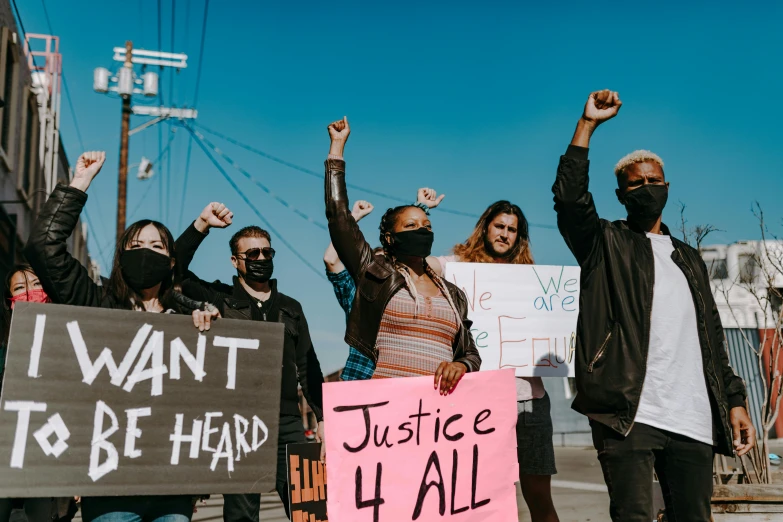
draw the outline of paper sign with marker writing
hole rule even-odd
[[[465,292],[468,302],[468,316],[474,322],[471,330],[482,358],[482,370],[505,368],[514,368],[517,376],[565,377],[574,375],[574,352],[580,288],[580,268],[575,266],[521,265],[449,262],[445,268],[445,277]]]
[[[446,520],[460,522],[494,521],[509,522],[517,520],[516,487],[518,476],[515,429],[517,417],[516,393],[513,370],[467,373],[450,396],[442,396],[434,388],[434,379],[430,377],[398,378],[324,384],[324,406],[329,482],[328,511],[332,520],[359,522],[385,522]]]
[[[216,321],[209,332],[199,333],[190,316],[134,312],[23,302],[15,305],[0,405],[0,493],[5,497],[31,497],[198,494],[267,492],[275,486],[283,336],[283,324],[225,320]]]

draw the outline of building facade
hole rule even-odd
[[[22,251],[32,225],[54,184],[58,182],[68,183],[73,172],[59,136],[59,88],[61,77],[61,59],[58,52],[44,52],[45,56],[37,56],[17,27],[9,0],[0,0],[0,97],[5,105],[0,110],[0,274],[3,278],[14,265],[24,261]],[[72,254],[97,277],[97,268],[90,258],[87,247],[87,228],[81,223],[68,243]],[[48,37],[53,44],[57,38]]]

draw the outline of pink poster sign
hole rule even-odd
[[[325,385],[324,401],[329,487],[327,507],[330,520],[339,522],[476,521],[517,522],[516,485],[518,478],[515,429],[517,413],[514,369],[467,373],[451,395],[442,396],[436,391],[431,377],[389,379],[332,383]]]

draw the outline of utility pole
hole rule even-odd
[[[158,75],[153,72],[142,72],[141,78],[137,78],[134,72],[134,64],[141,64],[143,68],[150,64],[165,67],[173,67],[179,70],[187,67],[187,55],[164,52],[135,49],[129,40],[124,47],[114,47],[114,60],[124,63],[114,78],[108,69],[100,67],[94,70],[94,90],[99,93],[118,92],[122,98],[122,110],[118,180],[117,225],[116,237],[118,241],[126,229],[127,187],[128,159],[129,151],[129,137],[133,134],[169,118],[186,119],[196,118],[197,114],[196,110],[160,107],[152,109],[147,106],[134,107],[131,103],[132,94],[142,94],[147,97],[155,97],[158,93]],[[130,130],[130,114],[145,116],[156,116],[157,118],[143,124],[136,129]],[[118,85],[110,87],[110,81]],[[141,89],[133,87],[141,84]]]
[[[119,240],[122,236],[126,227],[127,178],[128,162],[128,149],[131,108],[131,94],[122,95],[121,135],[119,167],[118,192],[117,213],[117,226],[116,239]],[[132,42],[128,41],[126,44],[126,57],[123,67],[132,71]]]

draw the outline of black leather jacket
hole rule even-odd
[[[199,278],[188,269],[198,247],[206,236],[200,232],[191,224],[176,241],[177,264],[181,273],[182,292],[187,296],[198,301],[204,301],[215,304],[224,318],[278,322],[285,324],[280,415],[300,416],[298,386],[302,387],[302,392],[318,421],[323,420],[323,399],[322,394],[323,374],[310,337],[308,325],[301,305],[298,301],[278,291],[276,279],[271,280],[272,294],[267,304],[269,312],[261,312],[257,303],[244,289],[235,276],[231,286],[217,281],[210,283]]]
[[[347,327],[345,342],[377,363],[376,340],[384,312],[389,301],[405,284],[404,278],[384,255],[373,255],[373,249],[366,241],[354,218],[350,215],[345,180],[345,161],[330,159],[326,161],[325,191],[326,211],[331,239],[337,254],[356,283],[357,290]],[[468,371],[479,371],[481,359],[470,331],[472,324],[467,315],[467,300],[463,292],[451,283],[444,281],[461,319],[460,329],[453,342],[453,362],[460,362],[466,365]]]
[[[561,158],[553,191],[560,232],[581,267],[580,315],[578,320],[575,357],[577,393],[572,408],[622,434],[628,434],[636,414],[645,377],[649,342],[654,282],[654,261],[651,243],[642,230],[633,230],[626,221],[609,222],[598,217],[592,196],[588,190],[588,149],[572,146]],[[709,391],[717,450],[726,455],[733,455],[732,433],[729,412],[732,407],[745,406],[745,386],[729,365],[721,322],[711,291],[707,270],[697,250],[672,237],[674,248],[672,259],[683,272],[689,284],[695,305],[705,378]]]

